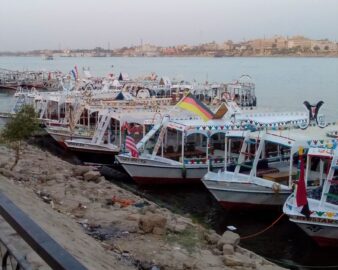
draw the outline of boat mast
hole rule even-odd
[[[227,145],[228,143],[228,139],[225,133],[224,144],[224,170],[226,173],[227,169],[227,147],[228,149]]]
[[[182,129],[182,135],[181,150],[181,156],[182,164],[184,164],[184,129]]]

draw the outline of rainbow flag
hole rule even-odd
[[[194,113],[199,116],[205,121],[207,121],[213,118],[214,115],[213,114],[209,109],[208,107],[198,100],[190,93],[189,94],[181,99],[182,100],[177,103],[177,106],[181,108],[189,111]]]

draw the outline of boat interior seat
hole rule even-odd
[[[269,169],[265,169],[257,170],[256,175],[258,177],[263,177],[264,179],[263,175],[266,174],[279,173],[279,170],[276,168],[267,168]]]
[[[174,147],[172,145],[168,145],[170,146],[167,146],[166,151],[166,153],[174,153]]]
[[[195,144],[193,143],[188,143],[187,145],[187,149],[185,150],[190,151],[195,151]]]

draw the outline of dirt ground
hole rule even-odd
[[[8,170],[14,161],[14,154],[4,146],[0,146],[0,190],[8,197],[62,246],[89,269],[149,269],[153,270],[162,269],[282,269],[251,252],[240,247],[239,236],[231,232],[227,232],[222,236],[195,223],[190,219],[173,213],[149,201],[119,187],[108,181],[93,168],[89,167],[72,165],[32,145],[25,145],[20,161],[13,171]],[[35,269],[49,269],[32,251],[29,247],[18,238],[4,222],[0,220],[1,232],[10,237],[10,241],[17,246],[21,252],[25,253]]]

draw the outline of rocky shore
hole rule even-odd
[[[195,223],[189,218],[177,215],[149,201],[119,187],[108,181],[93,167],[72,165],[32,145],[26,144],[21,154],[21,159],[13,171],[8,170],[14,161],[14,153],[4,146],[0,146],[0,190],[25,212],[60,244],[89,269],[203,269],[282,269],[252,252],[240,247],[240,236],[230,231],[220,235]],[[0,220],[1,231],[9,235],[11,240],[21,251],[25,253],[35,269],[49,269],[18,237]]]

